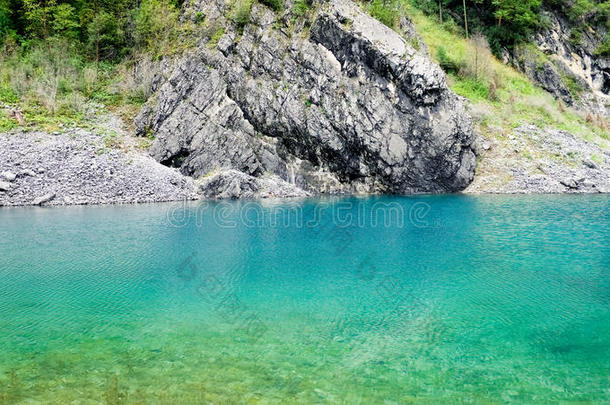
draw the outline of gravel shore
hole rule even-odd
[[[204,188],[213,178],[203,182],[198,193],[196,182],[176,169],[167,167],[157,162],[145,151],[135,146],[139,139],[120,134],[120,140],[81,129],[73,129],[60,133],[50,134],[42,132],[17,132],[0,134],[0,206],[146,203],[198,199],[200,193],[207,198],[213,197]],[[610,192],[610,152],[563,131],[542,131],[533,127],[523,126],[516,129],[514,136],[509,136],[504,142],[492,141],[480,148],[483,155],[474,181],[465,192],[475,194],[498,193],[587,193]],[[260,198],[268,195],[287,196],[281,193],[272,193],[259,185],[264,192],[243,194],[253,187],[245,187],[243,182],[232,179],[225,188],[233,190],[237,187],[240,191],[224,198]]]
[[[171,201],[197,198],[193,180],[174,169],[163,166],[136,147],[108,145],[108,138],[80,129],[74,129],[56,135],[39,132],[0,133],[0,206],[137,203]]]

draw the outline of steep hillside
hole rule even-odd
[[[409,16],[430,53],[449,73],[449,87],[469,100],[469,109],[473,117],[478,138],[477,143],[478,162],[476,179],[466,192],[522,192],[526,193],[553,192],[608,192],[610,188],[610,135],[606,121],[600,117],[577,108],[572,108],[529,80],[526,76],[495,58],[485,43],[476,38],[469,40],[453,29],[439,25],[437,20],[408,5],[403,13]]]

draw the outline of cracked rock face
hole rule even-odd
[[[549,57],[550,62],[540,63],[536,55],[530,55],[526,47],[517,47],[514,52],[514,64],[533,81],[562,101],[584,111],[598,114],[606,118],[610,117],[610,58],[595,54],[596,51],[606,37],[607,33],[604,25],[582,31],[582,37],[579,44],[575,44],[571,34],[576,28],[564,18],[557,14],[544,11],[544,16],[549,22],[548,27],[535,35],[532,39],[537,48]],[[572,94],[568,88],[563,77],[570,77],[582,91],[578,94]]]
[[[354,2],[343,0],[321,4],[308,29],[299,21],[292,30],[282,28],[282,19],[264,6],[254,2],[250,22],[241,33],[223,16],[230,15],[231,1],[195,1],[194,8],[217,26],[225,27],[224,34],[214,46],[203,41],[195,52],[183,58],[157,93],[156,105],[144,107],[137,120],[138,133],[152,133],[156,136],[151,151],[153,157],[164,164],[180,168],[183,173],[197,178],[220,171],[235,170],[251,178],[273,176],[308,193],[392,193],[451,192],[464,189],[473,179],[475,167],[474,138],[471,120],[459,98],[448,89],[444,74],[423,51],[416,51],[403,37],[360,11]]]

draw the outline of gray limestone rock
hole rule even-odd
[[[10,182],[13,182],[16,178],[17,177],[13,172],[7,171],[3,171],[5,172],[0,173],[0,177],[1,177]]]
[[[182,173],[197,178],[220,171],[235,170],[254,178],[272,175],[309,193],[397,193],[450,192],[462,190],[473,180],[475,167],[474,138],[471,118],[465,110],[461,99],[448,89],[444,74],[423,50],[417,50],[402,36],[361,11],[353,1],[341,0],[322,4],[313,18],[310,29],[289,33],[281,28],[281,17],[259,3],[253,4],[251,20],[239,36],[233,23],[225,18],[230,1],[194,1],[194,8],[225,28],[225,33],[213,50],[205,40],[195,52],[184,57],[157,93],[154,103],[144,107],[136,121],[138,134],[155,134],[151,155],[165,165],[180,168]],[[408,20],[400,24],[408,28]]]
[[[41,205],[46,203],[54,199],[55,197],[55,193],[47,193],[47,194],[40,196],[36,198],[32,201],[32,205]]]
[[[289,183],[276,176],[253,177],[237,170],[225,170],[202,179],[199,184],[198,189],[200,193],[203,197],[225,199],[254,198],[278,198],[301,197],[308,197],[308,193]]]

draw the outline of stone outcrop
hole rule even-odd
[[[198,190],[202,197],[207,198],[234,199],[249,198],[259,199],[266,198],[296,198],[309,196],[308,193],[276,176],[269,176],[257,177],[251,176],[239,171],[231,169],[212,174],[200,180]]]
[[[464,189],[474,178],[475,163],[472,122],[464,108],[462,100],[448,89],[443,71],[429,59],[425,51],[416,49],[417,38],[406,39],[409,23],[402,36],[365,14],[351,1],[341,0],[318,4],[310,20],[293,22],[289,12],[281,16],[257,2],[253,4],[250,23],[241,30],[229,18],[233,2],[229,0],[201,1],[192,2],[192,11],[204,16],[211,31],[224,33],[218,41],[204,39],[196,51],[181,59],[167,81],[162,85],[150,105],[145,106],[136,121],[139,134],[154,134],[151,156],[166,165],[179,168],[184,174],[197,178],[206,176],[203,194],[234,197],[242,194],[228,190],[246,189],[248,194],[284,195],[286,183],[292,186],[290,193],[399,193],[452,192]]]

